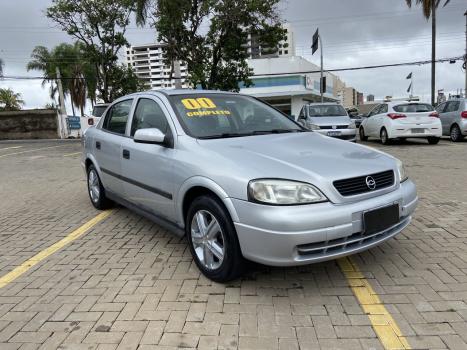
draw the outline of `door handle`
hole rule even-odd
[[[101,149],[101,145],[100,141],[96,141],[96,145],[95,143],[97,149],[101,150],[99,149]]]
[[[130,159],[130,152],[129,150],[125,150],[124,148],[123,153],[123,158],[128,159]]]

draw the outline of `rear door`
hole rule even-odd
[[[449,101],[447,104],[446,110],[445,111],[446,121],[448,125],[448,134],[450,133],[450,129],[451,127],[456,121],[460,115],[460,110],[459,112],[460,106],[460,101]]]
[[[158,98],[153,96],[142,96],[137,100],[131,123],[129,137],[123,141],[122,175],[125,180],[123,184],[126,198],[140,208],[163,218],[173,221],[175,217],[175,207],[173,201],[173,162],[175,149],[171,146],[154,144],[134,143],[133,136],[138,129],[151,128],[156,128],[162,131],[171,140],[176,133],[166,108]]]
[[[123,183],[120,178],[121,172],[121,155],[122,143],[125,138],[125,133],[129,115],[132,107],[133,99],[127,99],[115,103],[107,112],[102,127],[96,135],[93,141],[93,145],[94,153],[101,171],[102,182],[106,190],[123,197]]]
[[[434,118],[429,116],[434,112],[434,108],[430,105],[426,103],[403,103],[393,106],[394,111],[406,115],[406,118],[402,118],[397,120],[402,124],[411,124],[420,125],[431,124],[434,122]]]
[[[443,135],[449,135],[449,130],[450,126],[449,119],[448,115],[445,112],[446,108],[448,103],[447,102],[443,102],[445,103],[442,103],[435,108],[439,115],[442,125]]]

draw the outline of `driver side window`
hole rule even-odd
[[[133,118],[131,128],[131,132],[130,136],[134,136],[136,130],[148,128],[156,128],[166,135],[169,130],[169,126],[165,114],[159,105],[154,101],[150,99],[146,98],[139,98],[136,109]]]

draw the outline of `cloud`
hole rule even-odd
[[[283,0],[279,7],[285,20],[291,23],[295,31],[297,54],[302,55],[315,63],[319,63],[319,57],[311,56],[311,37],[318,26],[323,39],[325,68],[339,68],[411,61],[426,60],[431,57],[431,23],[425,20],[419,7],[407,8],[405,0],[387,0],[383,1],[365,0]],[[43,45],[50,48],[61,42],[72,42],[71,38],[57,28],[44,14],[44,10],[51,4],[51,0],[14,0],[0,3],[0,55],[5,61],[5,75],[38,75],[38,72],[26,72],[25,68],[31,52],[36,45]],[[430,90],[430,65],[347,72],[338,73],[348,84],[365,93],[372,93],[379,97],[388,95],[405,96],[408,83],[404,78],[410,71],[414,72],[415,93],[428,98]],[[438,29],[437,58],[464,55],[465,5],[464,0],[452,0],[447,6],[438,11]],[[22,93],[28,107],[40,107],[49,102],[48,88],[42,89],[39,81],[24,81],[14,82],[0,81],[0,87],[9,86]],[[463,73],[460,68],[461,62],[451,65],[446,63],[437,65],[437,88],[452,92],[464,85]],[[128,30],[127,39],[132,44],[140,44],[154,41],[156,33],[150,28],[138,29],[133,23]]]

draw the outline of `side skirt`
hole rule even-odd
[[[168,220],[153,213],[139,207],[134,204],[111,192],[106,191],[106,196],[110,199],[144,217],[150,220],[178,236],[179,237],[184,237],[185,233],[184,229],[175,223]]]

